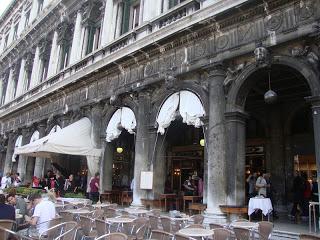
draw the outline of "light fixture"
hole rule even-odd
[[[205,140],[203,139],[200,140],[200,144],[203,148],[205,145]]]
[[[117,153],[121,154],[123,152],[123,148],[121,147],[117,147],[116,149]]]
[[[275,93],[272,89],[271,91],[271,78],[270,69],[268,72],[268,79],[269,89],[264,95],[264,99],[265,103],[270,104],[272,104],[276,102],[278,97],[276,91]]]

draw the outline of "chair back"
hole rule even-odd
[[[159,217],[151,215],[149,217],[149,221],[151,230],[158,230],[159,228]]]
[[[92,218],[96,219],[97,218],[101,218],[103,216],[104,212],[104,210],[102,209],[96,209],[92,211]]]
[[[40,234],[39,238],[40,240],[44,239],[49,240],[47,239],[62,240],[73,240],[75,237],[75,230],[77,226],[77,223],[75,222],[63,222],[65,223],[61,223],[47,229],[47,231],[41,234]]]
[[[104,220],[100,219],[95,219],[95,222],[97,234],[99,236],[105,235],[107,232],[110,233],[110,230],[107,224]]]
[[[5,228],[0,226],[0,239],[8,239],[9,235],[11,238],[9,239],[20,240],[33,240],[33,239],[26,236],[18,235],[17,233]]]
[[[77,231],[77,222],[65,222],[64,225],[63,233],[54,240],[75,240],[76,235]]]
[[[110,233],[103,235],[95,239],[96,240],[127,240],[128,238],[126,234],[120,233]]]
[[[237,239],[246,240],[250,240],[250,230],[245,228],[235,227],[234,226],[233,230],[235,234],[236,238]]]
[[[106,218],[112,218],[116,216],[116,209],[110,208],[105,208],[104,210],[104,214]]]
[[[161,210],[159,209],[152,209],[150,212],[153,216],[158,217],[160,217]]]
[[[161,240],[172,240],[174,237],[174,235],[168,232],[160,230],[152,230],[151,234],[150,239]]]
[[[185,227],[188,228],[199,228],[204,229],[205,227],[203,225],[199,224],[191,224]]]
[[[5,229],[11,230],[15,223],[15,221],[7,219],[3,219],[1,220],[0,221],[0,227],[7,228]]]
[[[74,219],[74,218],[73,214],[67,211],[60,211],[59,215],[63,218],[63,221],[70,222],[68,221],[73,221]]]
[[[194,224],[202,224],[204,220],[204,216],[200,214],[195,215],[191,216],[191,220],[193,220]]]
[[[232,232],[229,230],[222,228],[218,228],[213,230],[214,231],[213,240],[227,240],[231,238]]]
[[[170,234],[171,230],[171,219],[168,217],[162,216],[164,217],[160,217],[161,222],[163,229],[165,232],[169,232]]]
[[[271,233],[272,233],[273,227],[273,223],[265,221],[260,221],[262,222],[258,222],[258,232],[267,239],[268,239]]]
[[[211,230],[213,230],[219,228],[224,228],[224,225],[216,223],[209,223],[209,226]]]
[[[81,216],[79,218],[80,220],[80,224],[81,228],[83,231],[84,235],[88,236],[90,233],[92,229],[92,219],[88,217],[84,216],[79,215]]]
[[[302,240],[320,240],[320,236],[316,235],[308,234],[300,234],[299,239]]]
[[[197,239],[190,237],[187,236],[179,233],[177,233],[174,235],[174,239],[177,240],[197,240]]]

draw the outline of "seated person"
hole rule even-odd
[[[192,176],[188,176],[190,177],[186,180],[185,181],[183,185],[185,190],[184,195],[188,196],[192,196],[194,195],[195,187],[192,180]]]
[[[5,196],[2,194],[0,194],[0,219],[7,219],[15,221],[15,210],[13,206],[5,204]]]
[[[41,194],[37,193],[33,193],[29,198],[29,199],[32,203],[34,207],[34,212],[32,216],[28,221],[30,225],[35,226],[37,225],[37,230],[39,234],[43,233],[44,232],[49,228],[49,224],[44,223],[47,222],[55,218],[56,216],[56,212],[54,203],[51,202],[42,198]]]
[[[64,190],[67,192],[72,192],[76,193],[77,192],[77,188],[76,183],[74,179],[74,175],[72,174],[70,174],[68,179],[65,180]]]
[[[15,196],[17,195],[10,193],[7,197],[7,201],[10,205],[14,206],[16,210],[19,209],[19,214],[23,215],[23,219],[27,212],[27,205],[24,199],[19,196]]]

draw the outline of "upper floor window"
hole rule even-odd
[[[9,34],[10,33],[6,34],[4,42],[4,48],[6,48],[8,43],[9,35]]]
[[[169,0],[169,8],[172,8],[177,5],[185,1],[186,0]]]
[[[25,17],[25,24],[24,28],[26,28],[28,26],[30,17],[30,10],[26,12]]]
[[[41,12],[43,9],[43,1],[45,0],[38,0],[38,9],[37,13]]]
[[[140,10],[140,1],[138,0],[128,0],[124,1],[122,20],[121,33],[122,34],[123,34],[139,26]]]
[[[18,28],[19,24],[17,23],[14,27],[14,29],[13,40],[17,40],[18,36]]]

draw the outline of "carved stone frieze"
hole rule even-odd
[[[278,12],[272,14],[265,17],[265,26],[267,31],[275,31],[279,30],[281,26],[283,23],[283,15],[282,11],[278,11]]]
[[[316,4],[314,0],[302,0],[295,3],[295,8],[296,17],[299,22],[301,21],[305,21],[309,19],[313,16],[314,16],[315,10],[316,9],[315,4]],[[319,4],[318,2],[317,4]]]

